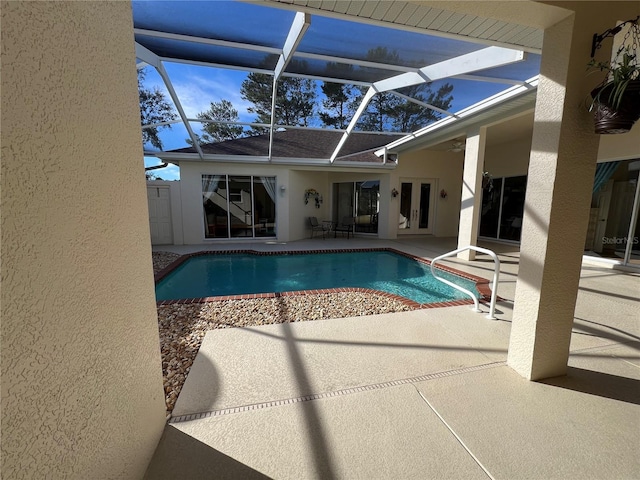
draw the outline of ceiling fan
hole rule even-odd
[[[464,151],[466,146],[464,141],[453,141],[450,148],[449,147],[448,151],[455,152],[460,152]]]

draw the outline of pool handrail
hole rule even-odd
[[[438,280],[470,296],[474,302],[474,306],[473,310],[476,312],[483,312],[479,307],[479,301],[476,295],[464,288],[444,278],[437,275],[435,269],[435,264],[442,259],[452,256],[467,250],[472,250],[490,255],[494,261],[494,268],[493,285],[489,312],[486,318],[493,320],[496,320],[495,313],[495,307],[497,295],[497,290],[500,268],[500,262],[495,252],[485,248],[469,245],[471,246],[462,247],[447,253],[438,256],[431,261],[430,266],[432,275]]]

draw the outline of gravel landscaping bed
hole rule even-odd
[[[227,300],[208,302],[197,304],[171,304],[158,307],[158,317],[160,336],[164,389],[168,415],[170,415],[206,332],[213,329],[252,326],[377,314],[412,310],[410,306],[388,297],[356,292],[342,292],[337,293],[245,300]],[[176,259],[180,255],[164,252],[153,252],[155,273]]]

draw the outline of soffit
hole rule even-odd
[[[324,0],[266,0],[266,3],[276,3],[298,9],[306,9],[339,15],[348,15],[364,20],[392,24],[410,29],[433,32],[458,38],[467,38],[474,41],[482,41],[494,45],[507,45],[516,46],[530,52],[538,52],[542,51],[543,32],[544,26],[552,25],[570,13],[561,8],[523,1],[513,2],[486,2],[472,1],[463,2],[443,1],[435,2],[359,0],[330,1]]]

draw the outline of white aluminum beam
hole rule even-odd
[[[414,98],[400,93],[395,91],[391,91],[390,93],[394,95],[416,104],[443,114],[447,116],[451,116],[455,117],[455,114],[452,113],[430,104],[421,101]]]
[[[419,68],[397,65],[393,65],[379,62],[360,60],[349,58],[327,55],[299,52],[294,53],[294,58],[301,58],[346,64],[370,68],[375,68],[383,70],[405,72],[416,72]]]
[[[474,116],[479,113],[490,109],[497,105],[508,101],[523,94],[528,93],[537,88],[539,80],[539,75],[527,80],[523,86],[514,86],[507,89],[468,107],[456,113],[455,117],[444,118],[412,133],[404,137],[390,143],[375,152],[376,156],[382,156],[385,148],[392,150],[426,135],[431,134],[442,130],[448,126]]]
[[[158,72],[163,80],[180,116],[199,155],[202,159],[202,151],[198,143],[195,135],[191,128],[186,115],[167,73],[159,57],[155,54],[143,46],[135,42],[135,50],[137,58],[156,68]]]
[[[319,76],[315,75],[284,72],[281,77],[301,78],[309,79],[331,83],[353,85],[357,86],[370,87],[372,84],[372,82],[368,82],[355,80],[331,77]]]
[[[287,66],[306,32],[310,26],[311,18],[309,14],[298,12],[295,17],[282,50],[282,53],[275,68],[274,73],[275,80],[278,79]]]
[[[500,47],[489,47],[484,49],[463,55],[428,66],[422,68],[417,72],[409,72],[376,82],[373,84],[379,92],[384,92],[455,76],[486,69],[497,67],[524,60],[524,52]]]
[[[271,123],[269,127],[269,135],[268,158],[270,162],[272,158],[273,145],[274,127],[276,118],[275,117],[276,104],[277,88],[277,84],[278,80],[274,76],[272,83],[272,94],[271,117]]]
[[[192,60],[188,60],[172,57],[160,57],[160,60],[164,62],[176,63],[199,66],[232,70],[252,72],[253,73],[259,73],[269,75],[274,75],[272,70],[249,67],[238,66],[236,65],[222,64],[199,61]]]
[[[203,153],[196,136],[189,123],[188,118],[183,108],[175,91],[168,75],[162,63],[161,62],[157,68],[156,66],[158,72],[162,78],[181,118],[185,127],[186,128],[193,143],[193,145],[201,159],[203,158]]]
[[[204,44],[223,47],[249,50],[278,55],[282,53],[280,49],[272,47],[221,40],[211,39],[200,37],[156,31],[134,28],[134,34],[159,38]]]
[[[178,165],[183,161],[201,161],[205,162],[259,164],[269,163],[269,158],[266,156],[230,155],[204,154],[203,159],[192,153],[154,152],[144,152],[149,156],[154,156],[164,162]],[[347,160],[340,158],[333,163],[328,158],[307,158],[273,157],[270,163],[285,165],[308,166],[325,166],[359,168],[370,168],[391,170],[397,167],[397,163],[369,162],[356,162]]]
[[[477,81],[492,83],[497,83],[509,85],[525,85],[525,81],[496,77],[489,77],[478,75],[457,75],[451,78],[466,80]]]
[[[344,144],[347,140],[351,132],[354,128],[356,124],[360,117],[364,112],[369,103],[376,93],[378,93],[374,86],[373,86],[368,89],[362,101],[350,122],[347,128],[330,158],[330,162],[333,163]]]
[[[523,60],[525,52],[499,47],[490,47],[460,56],[422,68],[415,72],[404,73],[390,78],[373,83],[351,121],[347,129],[331,157],[331,162],[333,162],[371,99],[375,93],[387,92],[406,87],[420,84],[489,68],[493,68]],[[450,113],[441,111],[453,117]]]
[[[272,87],[272,103],[269,148],[268,155],[270,161],[272,157],[274,127],[276,119],[275,114],[276,109],[277,83],[281,75],[291,60],[293,54],[297,48],[310,25],[311,17],[308,13],[297,12],[295,16],[284,44],[281,54],[274,70],[274,75]]]
[[[173,124],[182,123],[182,120],[171,120],[173,121],[158,122],[158,123],[143,125],[141,126],[142,130],[159,127],[160,126],[172,125]]]
[[[231,48],[241,49],[279,55],[284,53],[284,49],[244,43],[221,40],[211,39],[200,37],[162,32],[140,29],[134,29],[134,33],[145,36],[203,44]],[[378,62],[368,61],[329,55],[325,55],[301,52],[295,52],[295,47],[290,54],[295,57],[354,65],[365,67],[404,72],[412,71],[416,71],[417,68],[394,65],[390,65]],[[298,15],[302,15],[306,17],[304,21],[307,25],[306,29],[310,23],[311,15],[299,12],[292,25],[292,32],[296,24]]]
[[[136,42],[135,43],[135,51],[136,57],[147,64],[152,66],[157,69],[161,64],[160,57],[145,47]]]

